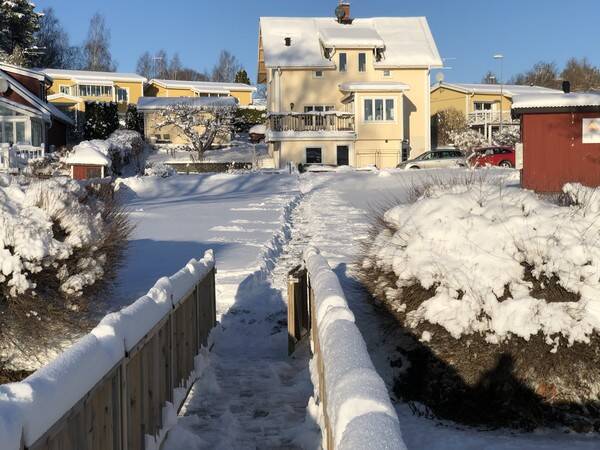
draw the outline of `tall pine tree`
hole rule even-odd
[[[235,76],[235,82],[237,83],[241,83],[250,85],[252,83],[251,82],[247,73],[246,70],[242,69],[240,70],[239,70]]]
[[[12,62],[27,65],[30,63],[32,54],[36,53],[34,48],[35,40],[34,34],[39,30],[40,14],[34,11],[35,5],[28,0],[12,0],[0,2],[0,58]]]

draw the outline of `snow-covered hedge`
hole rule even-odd
[[[168,165],[161,162],[155,162],[153,163],[148,163],[145,168],[144,175],[148,176],[152,176],[164,178],[167,178],[176,174],[176,170],[171,166]]]
[[[209,273],[215,265],[212,251],[207,251],[202,260],[192,260],[181,270],[173,276],[160,279],[149,292],[127,308],[107,316],[89,333],[56,359],[33,374],[22,382],[0,386],[0,441],[4,450],[19,450],[22,433],[26,446],[32,445],[125,357],[125,352],[129,351],[169,313],[181,298]]]
[[[327,410],[336,449],[402,449],[406,448],[402,438],[398,417],[391,403],[385,384],[374,368],[362,336],[356,325],[354,316],[348,305],[338,279],[324,258],[313,248],[308,248],[304,256],[315,297],[315,313],[324,373],[326,399],[320,399],[322,404],[326,400]],[[320,379],[314,358],[311,362],[311,373],[315,389],[315,396],[318,396]]]

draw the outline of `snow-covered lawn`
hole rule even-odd
[[[201,255],[206,248],[215,248],[217,264],[217,296],[220,325],[213,334],[214,344],[208,369],[194,387],[178,425],[170,434],[164,449],[215,448],[317,448],[318,433],[306,407],[312,391],[305,354],[293,359],[286,357],[287,337],[285,325],[286,272],[301,260],[302,253],[309,243],[320,249],[338,276],[380,374],[389,385],[394,377],[388,359],[396,346],[356,283],[354,265],[361,246],[367,238],[372,214],[370,209],[389,199],[402,200],[408,198],[413,182],[432,177],[456,176],[458,170],[357,172],[347,170],[339,173],[308,173],[300,176],[265,174],[180,176],[164,179],[150,177],[124,180],[121,190],[137,226],[120,279],[118,303],[123,304],[144,292],[158,277],[175,271],[191,257]],[[445,422],[415,416],[407,405],[395,402],[403,436],[410,449],[598,449],[599,435],[570,435],[557,431],[544,430],[529,434],[501,430],[480,431]],[[518,181],[517,171],[486,170],[487,175],[504,179],[509,184]]]

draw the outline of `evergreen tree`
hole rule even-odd
[[[236,73],[235,78],[235,82],[249,85],[252,83],[251,82],[247,73],[246,70],[242,69]]]
[[[18,57],[25,64],[29,63],[32,55],[35,51],[35,41],[34,34],[39,30],[40,14],[34,11],[35,5],[27,0],[12,0],[10,1],[0,1],[0,52],[5,60],[10,57]]]
[[[104,16],[97,12],[91,19],[87,38],[84,44],[85,69],[93,71],[116,71],[116,66],[112,59],[110,48],[110,31],[105,22]]]
[[[144,131],[143,120],[143,115],[138,112],[135,104],[129,104],[127,108],[125,121],[126,123],[126,128],[130,130],[136,131],[143,135]]]
[[[113,102],[86,102],[85,107],[85,115],[86,117],[84,131],[84,137],[86,140],[99,139],[107,139],[113,132],[119,128],[118,109],[117,103]]]

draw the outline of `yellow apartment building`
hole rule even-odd
[[[257,90],[256,87],[239,83],[226,83],[216,82],[194,81],[152,79],[147,84],[145,88],[145,96],[150,97],[230,97],[236,98],[240,106],[247,106],[252,104],[253,94]]]
[[[53,104],[76,120],[80,120],[81,114],[85,112],[85,101],[118,102],[119,114],[124,115],[129,104],[137,104],[138,99],[144,96],[144,86],[147,80],[145,77],[132,73],[104,72],[71,70],[53,69],[42,69],[44,73],[54,80],[48,91],[48,101]]]
[[[410,17],[351,19],[349,4],[344,3],[337,18],[300,18],[266,17],[260,19],[258,59],[258,83],[267,83],[267,106],[269,114],[267,141],[276,166],[282,167],[288,164],[315,164],[390,167],[430,150],[430,70],[443,65],[426,19],[422,17]]]

